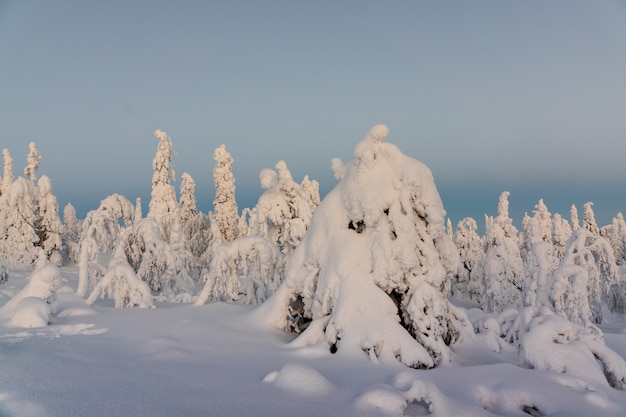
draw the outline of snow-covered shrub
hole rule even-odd
[[[239,237],[229,243],[222,244],[215,249],[206,277],[206,284],[196,300],[196,305],[203,305],[209,300],[238,301],[245,304],[260,304],[274,292],[280,283],[283,275],[283,262],[281,253],[273,243],[261,236]]]
[[[518,359],[521,365],[536,369],[569,374],[590,381],[607,384],[614,388],[623,390],[626,382],[626,363],[623,358],[605,345],[601,331],[594,326],[583,327],[557,315],[551,314],[542,314],[534,317],[529,323],[519,339],[519,354]]]
[[[103,298],[108,297],[114,300],[116,308],[127,308],[136,306],[146,308],[154,307],[151,292],[149,286],[138,277],[133,269],[129,264],[123,248],[123,241],[120,241],[115,251],[103,276],[97,284],[88,298],[86,303],[93,305],[99,297]]]
[[[283,254],[286,269],[293,251],[300,242],[306,231],[311,220],[312,214],[319,203],[319,184],[315,181],[310,181],[306,176],[300,185],[294,181],[284,161],[279,161],[275,167],[279,173],[270,169],[263,169],[259,176],[262,187],[265,191],[259,198],[257,205],[250,211],[249,234],[263,236],[278,246]]]
[[[552,276],[552,281],[550,298],[553,307],[556,312],[574,322],[585,325],[589,323],[601,323],[603,319],[602,305],[607,305],[610,311],[623,315],[626,309],[626,302],[623,288],[619,282],[616,263],[610,244],[601,236],[592,234],[587,228],[579,228],[572,235],[566,248],[564,258]]]
[[[285,280],[274,295],[258,310],[276,327],[287,330],[300,331],[311,322],[293,344],[302,345],[326,342],[331,350],[362,350],[375,359],[379,357],[396,359],[411,367],[431,367],[450,356],[448,346],[459,339],[466,323],[465,315],[452,306],[446,298],[447,277],[455,273],[458,265],[458,252],[444,229],[445,212],[430,170],[422,163],[406,156],[394,145],[383,142],[389,129],[383,125],[376,125],[355,148],[355,160],[345,165],[336,159],[333,163],[335,174],[341,181],[322,201],[313,215],[308,231],[294,252]]]
[[[509,216],[508,211],[509,204],[508,200],[509,192],[503,192],[500,197],[498,207],[498,214],[496,218],[485,216],[486,226],[486,253],[483,282],[485,287],[485,295],[483,301],[483,308],[487,311],[494,312],[503,311],[509,308],[519,306],[521,302],[521,293],[524,271],[519,245],[518,233]]]
[[[36,268],[30,277],[27,284],[0,309],[0,318],[11,320],[11,325],[15,327],[42,327],[48,325],[50,318],[55,314],[57,309],[56,292],[61,283],[60,269],[45,259],[45,255],[41,255]]]
[[[476,233],[477,225],[475,219],[467,217],[460,221],[454,236],[454,241],[458,249],[460,257],[458,270],[454,278],[451,291],[454,296],[459,298],[466,299],[478,302],[482,302],[484,293],[483,276],[484,261],[485,257],[484,240]]]

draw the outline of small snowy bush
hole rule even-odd
[[[222,244],[216,248],[206,276],[206,283],[196,302],[197,305],[203,305],[209,300],[238,301],[245,304],[259,304],[266,300],[276,289],[281,281],[283,273],[283,263],[282,256],[278,248],[271,241],[259,236],[239,237],[230,243]]]
[[[132,268],[129,264],[123,249],[123,245],[119,244],[109,263],[109,265],[104,275],[97,284],[87,300],[88,304],[93,305],[99,297],[103,298],[108,297],[114,300],[116,308],[127,308],[136,306],[146,308],[154,307],[150,287],[137,276]]]

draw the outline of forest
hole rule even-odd
[[[32,141],[22,176],[16,177],[11,153],[4,148],[4,169],[0,184],[0,328],[42,328],[54,324],[63,268],[74,267],[77,271],[75,293],[89,306],[156,309],[175,303],[201,308],[211,304],[250,305],[259,321],[293,336],[291,347],[321,347],[330,354],[355,351],[374,363],[394,362],[416,370],[436,368],[454,362],[456,347],[472,339],[494,353],[515,350],[518,367],[561,373],[581,367],[580,378],[596,375],[611,389],[623,392],[626,381],[626,361],[603,342],[603,328],[623,329],[626,312],[626,223],[620,212],[608,226],[595,223],[592,201],[584,205],[581,216],[574,205],[567,217],[551,213],[542,200],[521,221],[520,231],[509,216],[508,191],[500,194],[496,216],[482,219],[464,218],[455,227],[447,216],[430,169],[385,140],[389,128],[376,124],[355,147],[353,161],[332,160],[332,168],[338,184],[322,199],[315,179],[294,180],[285,161],[260,172],[259,179],[263,192],[254,207],[241,209],[236,202],[232,156],[223,144],[213,152],[215,193],[212,211],[205,213],[197,209],[194,179],[183,172],[178,192],[174,187],[173,144],[167,132],[156,130],[157,148],[153,162],[152,191],[145,216],[141,202],[116,193],[107,197],[81,220],[70,203],[60,212],[50,178],[38,174],[42,158]],[[523,415],[547,415],[533,403],[518,406]],[[478,220],[485,222],[485,235],[479,235]],[[408,412],[407,401],[392,411]]]

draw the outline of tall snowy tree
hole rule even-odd
[[[149,203],[149,210],[147,216],[155,219],[161,228],[162,238],[167,241],[169,238],[169,233],[176,216],[177,206],[175,187],[170,182],[175,180],[175,173],[172,166],[172,161],[174,154],[172,143],[170,138],[165,131],[156,130],[154,134],[159,141],[156,154],[152,164],[153,168],[151,199]]]
[[[234,161],[231,155],[226,149],[224,144],[214,150],[214,159],[216,163],[213,171],[213,175],[216,191],[215,198],[213,203],[214,209],[213,213],[223,241],[230,242],[236,238],[238,233],[239,213],[238,206],[235,197],[235,179],[232,172],[232,165]]]
[[[313,215],[309,229],[293,254],[285,280],[274,295],[259,310],[276,326],[283,329],[301,330],[309,320],[309,325],[293,344],[306,345],[326,341],[330,350],[365,351],[374,359],[385,358],[396,359],[411,367],[431,367],[449,357],[449,345],[458,340],[467,321],[464,315],[450,304],[446,297],[447,277],[455,273],[458,265],[458,254],[445,229],[445,212],[430,170],[420,162],[404,155],[396,146],[383,142],[389,129],[382,124],[371,129],[355,148],[355,160],[345,165],[336,160],[333,164],[336,176],[342,180],[322,201]]]
[[[454,241],[459,251],[460,258],[459,267],[452,285],[452,294],[457,298],[466,299],[482,303],[484,294],[483,274],[485,255],[484,240],[477,234],[477,223],[473,218],[467,217],[460,221],[454,236]]]
[[[509,192],[503,192],[499,198],[498,209],[498,214],[497,218],[486,216],[486,254],[483,280],[485,288],[483,307],[487,312],[499,312],[509,308],[514,308],[521,305],[521,294],[524,271],[519,245],[518,232],[509,216]]]
[[[24,170],[24,174],[30,181],[34,186],[36,179],[36,171],[39,169],[40,165],[41,156],[38,150],[35,142],[29,142],[29,153],[27,156],[27,165]]]

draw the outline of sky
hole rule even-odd
[[[199,209],[212,211],[214,150],[223,143],[233,156],[239,208],[253,206],[261,192],[258,173],[284,159],[298,182],[306,175],[320,182],[322,197],[336,184],[329,164],[333,157],[351,161],[354,147],[372,125],[383,123],[391,128],[387,140],[431,168],[446,210],[454,224],[468,215],[484,225],[484,215],[496,215],[499,194],[510,190],[511,216],[518,225],[542,197],[551,212],[568,217],[571,205],[593,201],[598,224],[606,224],[626,206],[626,1],[557,0],[548,2],[456,1],[227,1],[138,1],[0,0],[0,148],[8,148],[14,158],[14,175],[22,175],[30,140],[36,142],[42,157],[39,174],[49,176],[61,209],[70,201],[81,217],[111,193],[121,193],[133,202],[140,196],[145,213],[149,203],[156,128],[168,132],[176,152],[174,163],[178,184],[183,171],[194,177]]]

